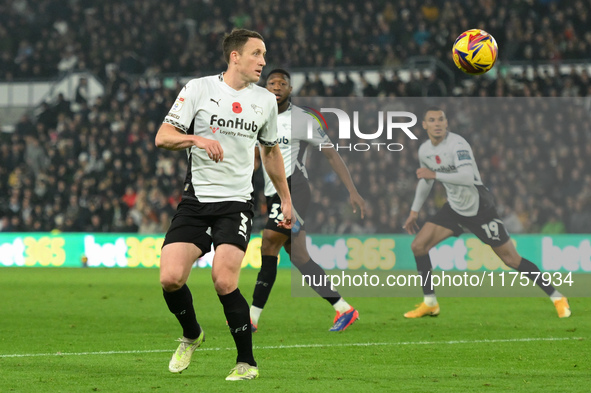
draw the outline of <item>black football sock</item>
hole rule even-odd
[[[430,295],[434,295],[435,291],[431,284],[432,280],[432,266],[429,254],[419,256],[415,256],[416,266],[417,264],[417,270],[421,277],[422,291],[425,296]]]
[[[540,270],[535,264],[528,260],[523,257],[517,269],[519,272],[523,273],[532,281],[534,281],[549,297],[556,289],[550,284],[546,285],[542,279]]]
[[[303,276],[310,278],[305,280],[310,286],[310,287],[333,306],[341,297],[339,293],[331,289],[331,281],[326,279],[326,271],[311,259],[306,263],[297,267]]]
[[[196,319],[195,311],[193,305],[192,295],[187,285],[186,284],[178,290],[173,292],[163,291],[164,298],[170,311],[176,316],[183,329],[183,336],[189,339],[197,339],[201,332],[201,328]]]
[[[254,289],[252,305],[261,309],[265,306],[277,276],[277,265],[278,257],[274,256],[270,256],[262,255],[262,261],[261,268],[258,274],[256,284]]]
[[[218,295],[223,307],[229,328],[236,345],[237,351],[237,358],[236,362],[245,362],[252,366],[258,366],[253,357],[252,339],[252,335],[248,304],[238,288],[227,295]]]

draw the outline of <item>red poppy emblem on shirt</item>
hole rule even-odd
[[[239,102],[235,102],[232,104],[232,108],[233,112],[238,114],[242,112],[242,108],[240,103]]]
[[[437,154],[435,158],[437,164],[441,164],[441,159]]]

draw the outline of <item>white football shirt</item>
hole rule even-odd
[[[445,138],[435,147],[429,139],[420,146],[418,153],[421,167],[426,167],[436,173],[436,180],[441,181],[445,188],[450,207],[457,213],[467,217],[476,216],[479,206],[479,196],[476,185],[483,185],[470,145],[464,138],[457,134],[449,132]],[[411,209],[415,211],[419,210],[424,200],[420,201],[416,196]],[[460,178],[460,172],[468,175]],[[428,184],[433,185],[431,180]]]
[[[306,158],[308,145],[318,146],[322,143],[331,143],[329,138],[319,125],[313,129],[313,134],[311,139],[307,139],[307,129],[303,127],[299,129],[292,129],[292,124],[308,124],[303,118],[294,121],[296,116],[309,116],[301,108],[290,104],[287,110],[277,116],[277,142],[280,148],[284,161],[286,176],[289,177],[293,174],[296,168],[300,169],[306,178],[308,177],[304,165]],[[272,182],[266,172],[267,171],[263,171],[265,183],[264,194],[268,197],[272,196],[277,193]]]
[[[244,89],[237,91],[226,84],[221,74],[190,80],[182,89],[164,121],[187,133],[191,133],[205,138],[219,141],[224,153],[224,160],[217,163],[210,159],[205,150],[193,146],[187,150],[189,163],[183,196],[197,198],[200,202],[249,201],[253,190],[252,183],[252,175],[254,168],[254,150],[257,140],[261,145],[275,146],[277,138],[277,107],[275,95],[263,88],[252,83]]]

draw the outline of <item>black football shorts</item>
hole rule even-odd
[[[477,186],[479,193],[479,209],[476,215],[471,217],[462,216],[453,210],[447,201],[442,208],[432,217],[427,220],[427,221],[454,231],[453,236],[459,236],[464,232],[464,228],[468,229],[484,243],[496,248],[506,243],[509,239],[509,235],[505,227],[496,210],[494,197],[486,187],[482,186]]]
[[[211,243],[216,249],[219,244],[233,244],[245,251],[249,243],[252,226],[252,219],[254,215],[252,203],[234,201],[207,203],[202,203],[196,200],[186,198],[180,202],[164,239],[163,246],[171,243],[180,242],[193,243],[205,254],[211,250]]]
[[[293,208],[295,208],[299,216],[305,221],[306,214],[311,198],[311,194],[310,187],[307,180],[301,180],[299,177],[297,183],[296,181],[292,182],[291,176],[287,179],[290,186],[291,197]],[[283,215],[281,211],[281,201],[277,193],[272,196],[267,198],[267,204],[268,220],[264,228],[290,236],[291,236],[291,229],[279,228],[278,223],[283,220]],[[305,230],[305,223],[301,225],[300,230]],[[295,217],[292,217],[292,223],[295,223]]]

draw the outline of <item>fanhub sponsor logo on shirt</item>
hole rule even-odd
[[[438,172],[449,173],[456,172],[457,170],[456,166],[454,165],[447,165],[449,166],[444,166],[433,169]]]
[[[217,126],[221,128],[248,131],[256,132],[258,130],[258,126],[256,125],[255,121],[247,122],[242,118],[238,118],[228,120],[220,117],[214,114],[210,119],[210,126]]]

